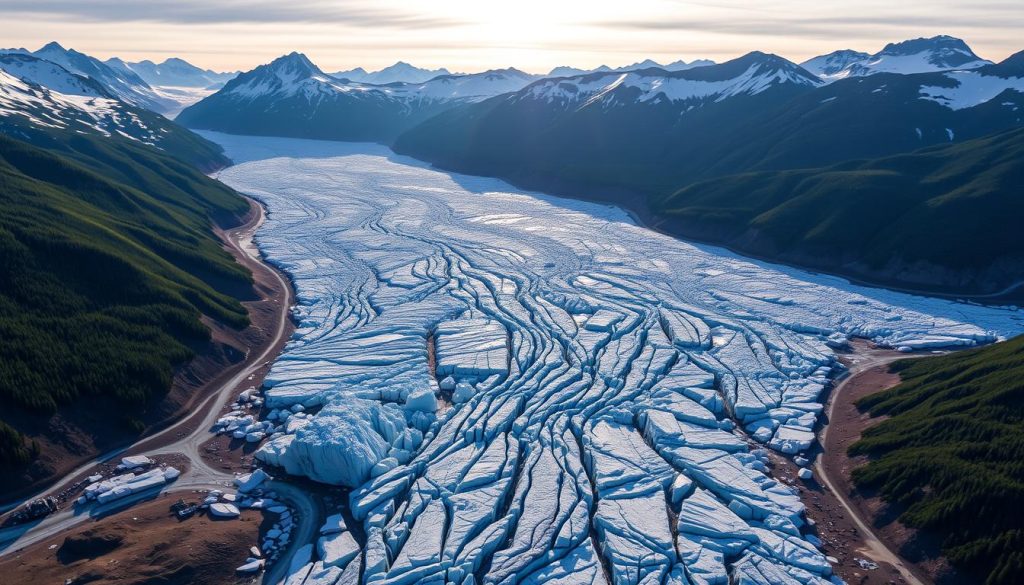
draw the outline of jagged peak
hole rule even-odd
[[[307,56],[299,52],[293,51],[255,69],[252,73],[258,75],[262,73],[275,75],[283,79],[295,80],[320,76],[327,76]]]
[[[40,48],[38,52],[47,52],[58,51],[64,53],[70,52],[69,50],[62,46],[59,42],[55,41],[51,41]]]

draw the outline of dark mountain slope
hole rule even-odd
[[[862,399],[858,405],[875,416],[884,415],[891,417],[866,430],[862,439],[851,447],[852,454],[866,454],[873,458],[867,465],[854,471],[853,477],[860,488],[877,489],[883,498],[903,508],[901,521],[939,536],[944,553],[957,566],[972,572],[988,585],[1012,585],[1024,582],[1024,446],[1024,336],[993,346],[945,356],[898,362],[894,367],[900,374],[903,382],[894,388]]]
[[[724,64],[671,73],[659,70],[590,74],[570,78],[541,80],[517,92],[447,111],[402,134],[394,149],[454,171],[502,177],[523,186],[583,197],[601,196],[603,191],[629,195],[628,207],[643,208],[647,196],[665,194],[696,181],[752,170],[778,170],[829,165],[856,158],[874,158],[983,136],[1024,125],[1024,73],[1018,54],[1003,63],[955,73],[940,72],[905,75],[887,73],[843,80],[824,86],[806,71],[778,57],[755,53]]]
[[[674,72],[652,69],[629,72],[601,72],[566,78],[541,80],[517,92],[447,111],[401,135],[395,145],[395,150],[456,171],[501,177],[525,186],[585,197],[624,192],[639,195],[638,207],[645,195],[669,192],[700,177],[728,173],[757,161],[732,161],[737,145],[754,138],[751,132],[796,97],[812,91],[821,82],[803,69],[777,56],[753,53],[726,63]]]
[[[130,140],[54,133],[51,137],[64,155],[0,135],[0,293],[0,453],[0,467],[23,467],[34,455],[31,443],[18,433],[38,431],[41,421],[68,408],[80,408],[83,402],[105,410],[110,425],[131,428],[147,401],[167,391],[174,367],[191,358],[192,348],[208,339],[209,332],[199,319],[201,314],[238,328],[248,319],[236,296],[250,294],[250,275],[227,254],[211,231],[210,218],[237,219],[249,209],[235,193],[176,159]]]
[[[693,184],[656,203],[655,212],[666,220],[665,228],[682,235],[727,245],[744,252],[877,281],[940,290],[984,293],[995,292],[1024,279],[1024,245],[1021,241],[1019,218],[1024,216],[1024,128],[979,139],[881,159],[848,162],[830,168],[741,174]]]
[[[182,111],[175,120],[189,127],[239,134],[390,143],[400,133],[442,111],[459,104],[522,88],[534,78],[513,68],[468,75],[442,75],[421,83],[394,83],[379,85],[332,77],[322,71],[302,54],[292,53],[233,78],[219,91]]]

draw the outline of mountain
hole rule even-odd
[[[661,67],[669,71],[678,71],[700,67],[715,65],[715,61],[707,59],[698,59],[688,63],[682,60],[678,60],[667,64]]]
[[[727,63],[672,73],[655,70],[596,74],[541,80],[515,93],[452,109],[409,130],[396,141],[396,150],[452,170],[501,177],[527,187],[583,197],[611,197],[633,209],[644,210],[648,196],[664,196],[692,182],[748,171],[820,167],[858,158],[875,158],[982,136],[1022,125],[1024,106],[1024,74],[1020,73],[1021,56],[965,72],[941,72],[904,75],[884,74],[842,80],[825,85],[809,72],[779,57],[756,52]]]
[[[795,98],[780,110],[766,113],[755,133],[738,140],[717,167],[723,170],[778,170],[790,168],[818,167],[852,159],[881,157],[935,145],[977,138],[1024,124],[1024,73],[1019,66],[1019,54],[998,65],[987,65],[967,71],[903,74],[883,73],[840,80]]]
[[[733,217],[726,201],[755,190],[758,185],[731,176],[743,173],[826,167],[852,160],[883,158],[928,147],[954,144],[1024,126],[1024,54],[973,70],[902,75],[887,73],[824,84],[805,70],[776,56],[754,53],[728,63],[671,73],[655,69],[540,80],[517,92],[451,109],[413,128],[396,139],[394,150],[454,171],[504,178],[520,186],[581,198],[613,201],[689,236],[727,244],[759,256],[852,275],[877,282],[932,289],[990,292],[1006,285],[1006,274],[1019,274],[1015,259],[1000,255],[999,245],[1017,251],[1011,240],[988,238],[997,245],[970,244],[967,237],[946,236],[961,247],[930,244],[933,239],[912,225],[876,240],[831,241],[826,231],[807,236],[801,222],[778,224],[775,245],[763,229],[752,227],[754,217]],[[676,191],[704,180],[700,188],[714,193],[714,180],[721,180],[723,194],[717,204],[707,203],[707,219],[695,211],[689,221],[684,208],[704,209],[699,204],[683,205]],[[982,220],[1000,212],[995,204],[984,214],[969,215],[963,232],[985,240]],[[792,191],[794,174],[757,176],[761,182],[777,181],[779,198]],[[848,178],[850,190],[857,190],[865,174],[833,174],[819,169],[814,176]],[[901,250],[890,265],[879,265],[894,249]],[[830,190],[841,193],[845,186],[839,179],[830,182]],[[921,191],[918,197],[940,197],[931,191]],[[932,201],[920,210],[939,211]],[[860,229],[861,220],[842,224]],[[806,226],[829,225],[823,219]],[[724,224],[712,221],[721,212]],[[760,210],[750,202],[745,211]]]
[[[919,73],[978,68],[992,63],[977,56],[963,40],[944,35],[930,38],[923,38],[888,44],[879,52],[873,55],[849,50],[838,51],[811,59],[801,64],[808,70],[829,82],[850,77],[860,77],[883,73]]]
[[[573,77],[590,73],[611,71],[611,68],[605,65],[602,65],[594,69],[583,69],[567,66],[559,66],[552,69],[545,77]]]
[[[10,115],[15,111],[18,100],[16,93],[28,93],[32,86],[38,86],[63,95],[99,98],[114,99],[105,87],[91,78],[75,74],[54,63],[26,54],[13,53],[9,54],[0,54],[0,69],[5,75],[0,86],[7,111],[6,115]],[[46,95],[39,95],[39,99],[45,99]]]
[[[513,68],[468,75],[442,75],[422,83],[367,84],[333,77],[324,73],[303,55],[292,53],[237,77],[219,91],[183,111],[176,120],[190,127],[242,134],[269,135],[342,140],[388,142],[404,130],[448,108],[520,89],[535,78]]]
[[[201,316],[238,328],[248,321],[237,295],[250,295],[250,274],[231,259],[211,230],[211,218],[232,225],[249,209],[244,199],[196,169],[145,144],[115,135],[109,137],[51,128],[52,148],[43,149],[0,134],[0,275],[0,422],[0,491],[19,490],[54,473],[62,463],[110,448],[99,441],[136,436],[154,403],[167,393],[175,370],[212,342]]]
[[[549,72],[545,77],[573,77],[589,73],[595,73],[615,71],[620,72],[654,68],[669,71],[680,71],[705,66],[714,65],[716,62],[705,59],[699,59],[689,63],[682,60],[678,60],[664,65],[649,59],[627,66],[625,66],[613,69],[604,65],[590,70],[564,66],[556,67]]]
[[[847,70],[851,65],[869,60],[871,55],[863,52],[851,50],[839,50],[828,54],[815,57],[801,63],[802,67],[820,78],[830,80],[842,72]]]
[[[874,160],[848,162],[827,168],[739,174],[693,184],[656,203],[661,228],[683,236],[724,245],[747,254],[788,262],[879,283],[942,292],[995,293],[1024,280],[1024,248],[1020,244],[1018,217],[1024,217],[1024,127],[986,137]]]
[[[32,53],[34,56],[54,63],[73,73],[91,78],[104,86],[111,95],[129,104],[157,112],[163,112],[173,106],[173,102],[161,96],[150,87],[143,79],[133,72],[113,68],[97,59],[71,49],[66,49],[56,42],[52,42]]]
[[[996,345],[948,355],[897,362],[894,367],[903,381],[893,388],[861,399],[857,406],[885,419],[867,429],[850,453],[871,457],[866,465],[852,472],[857,488],[876,492],[900,512],[899,520],[936,538],[949,561],[972,576],[971,582],[993,585],[1012,585],[1024,582],[1024,512],[1020,506],[1024,491],[1024,399],[1024,336]]]
[[[369,73],[363,67],[358,67],[353,69],[340,71],[331,74],[332,77],[343,80],[355,81],[360,82],[364,81]]]
[[[407,63],[400,61],[377,72],[368,73],[362,67],[350,70],[333,73],[332,77],[353,81],[380,85],[400,82],[409,83],[421,83],[442,75],[452,75],[447,69],[441,68],[433,70],[418,68]]]
[[[798,66],[775,55],[753,53],[726,63],[674,72],[650,68],[631,72],[601,72],[566,78],[544,78],[514,93],[451,109],[408,131],[395,142],[396,150],[453,170],[501,177],[531,188],[545,189],[577,196],[598,196],[617,193],[666,193],[679,187],[690,175],[710,171],[724,150],[734,149],[733,138],[753,132],[764,116],[800,95],[814,91],[822,82]]]
[[[148,60],[137,62],[126,62],[116,57],[106,60],[106,64],[115,69],[135,74],[151,86],[160,86],[206,88],[225,83],[239,73],[221,73],[210,70],[203,70],[179,58],[170,58],[158,64]]]
[[[121,101],[106,86],[93,78],[74,73],[55,63],[28,54],[0,54],[0,132],[41,145],[51,144],[53,133],[63,131],[102,136],[118,136],[156,147],[204,170],[222,167],[228,163],[220,148],[157,114]]]
[[[612,69],[612,71],[622,72],[653,68],[669,71],[681,71],[715,64],[715,62],[707,59],[701,59],[688,63],[682,60],[678,60],[664,65],[650,59],[649,59],[630,65]]]

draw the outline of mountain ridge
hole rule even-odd
[[[419,84],[397,82],[381,85],[363,83],[334,77],[325,73],[303,54],[294,52],[239,75],[217,92],[183,111],[176,120],[190,127],[246,134],[257,134],[388,143],[403,131],[439,112],[459,104],[476,101],[517,89],[532,81],[534,77],[512,68],[465,75],[441,75]]]
[[[898,73],[909,74],[979,68],[993,63],[977,56],[962,39],[946,35],[939,35],[928,38],[921,38],[889,43],[878,52],[873,54],[850,50],[841,50],[809,59],[800,64],[825,81],[832,82],[841,79],[874,75],[880,73]]]

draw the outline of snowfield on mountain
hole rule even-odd
[[[389,142],[406,129],[438,113],[464,103],[477,102],[493,96],[518,90],[533,82],[536,77],[511,68],[467,75],[441,75],[421,83],[395,83],[380,85],[333,77],[322,71],[304,55],[293,52],[234,78],[219,91],[182,111],[176,120],[188,127],[252,135],[272,135],[339,140]]]
[[[57,64],[68,71],[84,77],[88,77],[101,84],[111,96],[132,105],[158,112],[163,112],[174,106],[173,102],[161,96],[139,76],[129,69],[113,67],[95,58],[72,49],[67,49],[54,41],[33,52],[22,49],[0,49],[0,53],[30,55]]]
[[[87,129],[109,136],[114,133],[152,144],[159,140],[159,128],[151,128],[141,118],[137,110],[107,94],[104,87],[89,78],[78,76],[51,62],[20,54],[0,55],[0,118],[22,119],[37,127]]]
[[[535,100],[584,107],[594,104],[610,105],[666,101],[681,102],[697,100],[721,101],[741,95],[756,95],[778,85],[816,86],[822,84],[819,80],[801,68],[777,56],[760,53],[752,53],[725,66],[711,65],[670,72],[655,67],[625,72],[605,72],[585,74],[567,78],[546,79],[534,84],[514,97],[512,101]]]
[[[293,563],[290,583],[418,582],[499,583],[757,583],[776,585],[834,582],[829,562],[807,538],[803,504],[793,490],[767,475],[765,446],[788,454],[806,449],[822,406],[822,391],[839,366],[833,347],[856,335],[886,346],[913,349],[976,345],[1024,332],[1020,311],[961,304],[851,285],[842,280],[747,260],[717,248],[689,244],[645,229],[616,207],[521,192],[498,180],[442,173],[379,146],[210,134],[238,164],[219,173],[221,181],[266,203],[269,214],[256,239],[268,259],[291,275],[297,291],[297,331],[266,379],[266,403],[276,430],[256,455],[290,473],[353,489],[346,507],[363,529],[355,534],[362,556],[328,530],[307,563]]]
[[[930,38],[922,38],[887,44],[879,53],[870,54],[849,50],[842,50],[810,59],[800,64],[827,83],[851,77],[862,77],[882,73],[908,74],[979,68],[993,63],[976,55],[963,40],[953,37],[942,35]]]

